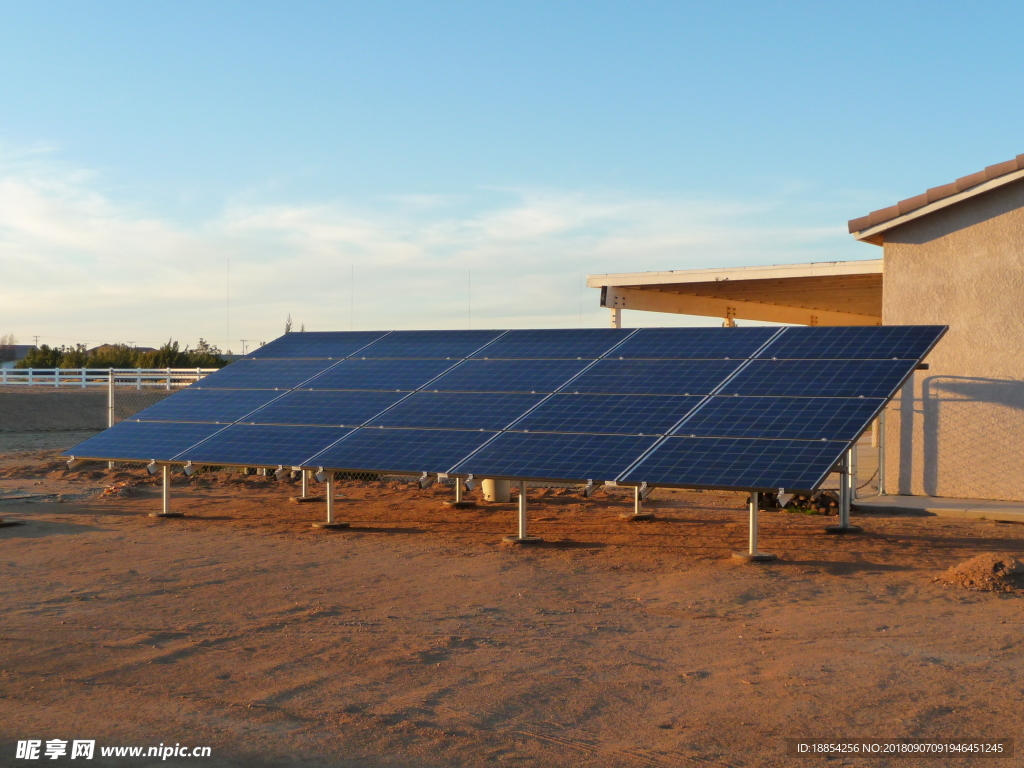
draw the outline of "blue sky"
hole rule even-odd
[[[1019,91],[1024,55],[1018,41],[1024,6],[1007,3],[443,3],[0,3],[0,312],[0,332],[51,343],[211,339],[223,347],[278,336],[288,313],[312,330],[359,328],[566,327],[607,323],[594,289],[580,290],[581,274],[879,257],[881,252],[846,235],[846,220],[1024,152]],[[627,312],[627,326],[711,321]]]

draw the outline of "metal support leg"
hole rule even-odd
[[[886,463],[886,409],[883,409],[879,416],[878,463],[878,495],[885,495],[886,479],[885,475]]]
[[[346,529],[350,527],[348,522],[337,522],[334,518],[334,506],[335,502],[334,491],[334,472],[328,472],[326,478],[325,483],[326,513],[327,517],[326,522],[313,523],[313,527],[332,530]]]
[[[846,454],[840,464],[840,484],[839,521],[838,525],[829,526],[825,529],[826,533],[837,534],[857,533],[861,532],[862,528],[850,524],[850,510],[853,494],[853,449],[851,448]]]
[[[161,466],[162,484],[162,503],[161,512],[157,513],[152,513],[151,516],[165,518],[179,518],[185,515],[180,512],[172,512],[170,508],[170,466],[166,464]]]
[[[518,511],[518,536],[506,536],[502,538],[505,543],[519,545],[535,545],[543,542],[543,539],[539,537],[529,536],[527,532],[527,502],[526,481],[519,481],[519,488]]]
[[[447,501],[443,502],[445,506],[456,508],[471,508],[477,505],[474,501],[469,501],[464,499],[464,479],[455,477],[455,497],[454,501]]]
[[[107,413],[108,429],[114,425],[114,376],[113,369],[108,369],[108,396]],[[112,460],[107,463],[108,469],[114,469],[114,463]]]
[[[620,515],[620,519],[631,521],[640,522],[653,520],[655,516],[653,512],[643,512],[643,495],[641,486],[636,486],[634,496],[634,508],[632,513],[624,513]]]
[[[775,560],[777,555],[758,551],[758,526],[759,492],[751,492],[749,506],[749,544],[747,552],[737,552],[732,555],[735,558],[750,562],[765,562]]]
[[[301,476],[301,494],[300,498],[305,498],[309,497],[308,488],[309,470],[304,469],[300,470]]]

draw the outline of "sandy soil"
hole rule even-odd
[[[534,550],[499,545],[515,524],[513,504],[457,511],[440,505],[449,489],[370,484],[342,485],[338,516],[354,523],[348,533],[314,530],[323,506],[287,503],[293,484],[226,473],[175,480],[173,502],[185,519],[148,518],[159,506],[158,487],[139,472],[62,472],[52,456],[0,458],[0,515],[26,524],[0,529],[0,765],[13,764],[15,739],[88,738],[102,745],[209,744],[213,759],[168,760],[162,765],[379,766],[782,766],[810,762],[785,756],[786,737],[1014,739],[1024,720],[1019,703],[1024,669],[1021,594],[959,590],[934,580],[949,567],[984,552],[1024,556],[1024,530],[1021,526],[931,518],[858,516],[865,534],[843,538],[820,534],[825,518],[763,513],[762,548],[781,555],[777,563],[751,566],[728,558],[746,543],[744,500],[738,494],[654,492],[655,522],[620,522],[630,497],[601,491],[589,502],[559,489],[533,492],[530,525],[550,543]],[[1018,765],[1018,760],[836,758],[832,765]],[[121,759],[109,765],[156,765],[160,761]],[[100,494],[117,481],[124,496]]]

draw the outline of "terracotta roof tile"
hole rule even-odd
[[[867,215],[853,219],[848,222],[849,232],[854,233],[887,222],[937,201],[962,192],[986,182],[1024,169],[1024,153],[1011,160],[989,166],[983,170],[958,179],[955,182],[931,188],[924,193],[901,201],[895,205],[874,211]]]

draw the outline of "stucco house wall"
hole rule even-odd
[[[890,493],[1024,501],[1024,181],[1014,182],[901,225],[884,233],[883,324],[947,324],[950,330],[927,359],[931,369],[917,372],[913,380],[889,407],[886,434],[886,490]]]

